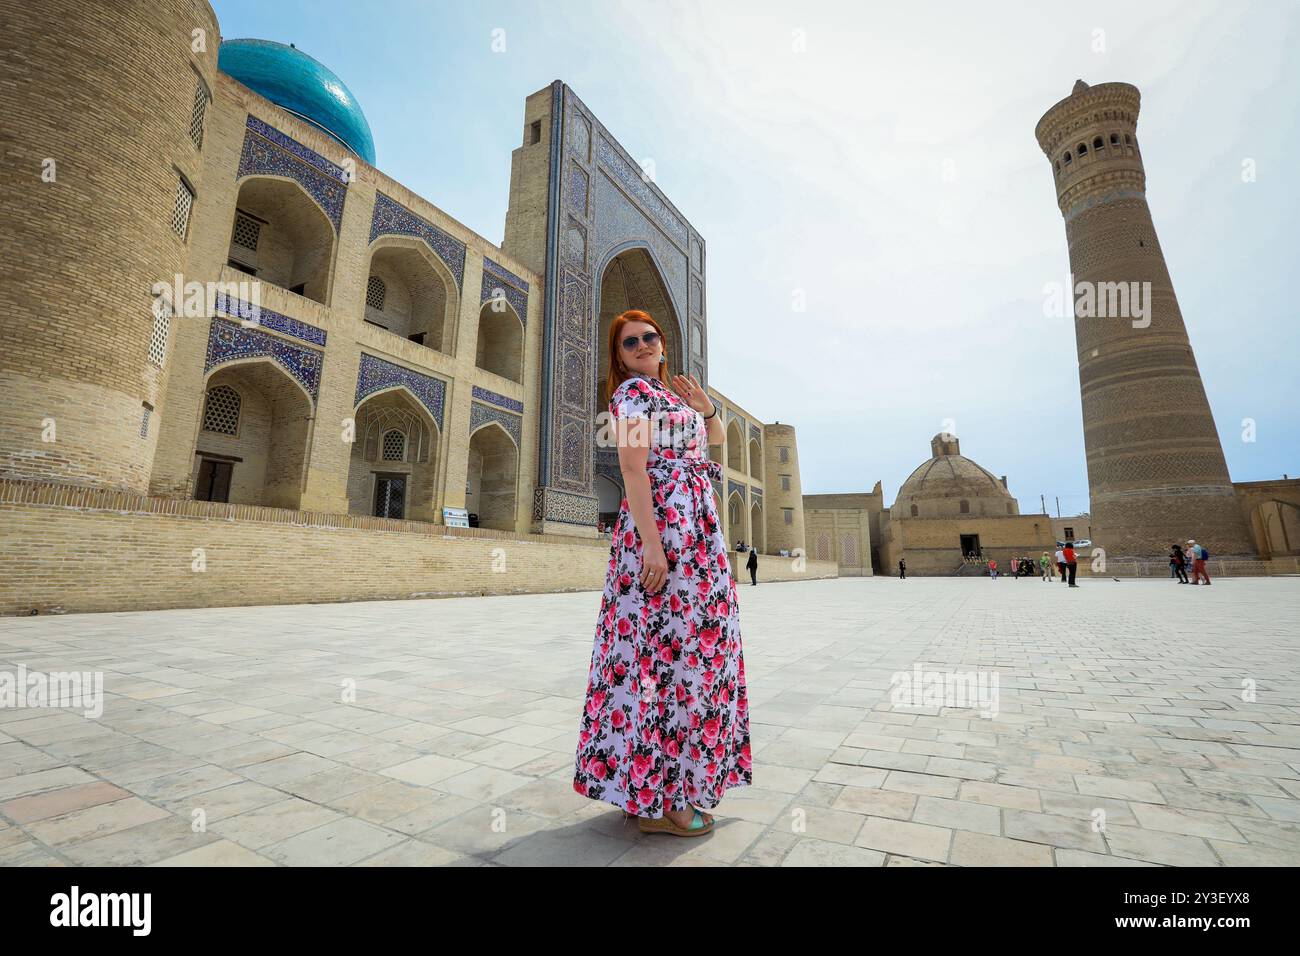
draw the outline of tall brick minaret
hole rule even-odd
[[[1109,317],[1085,316],[1076,308],[1075,327],[1094,543],[1112,557],[1158,557],[1172,544],[1194,538],[1216,556],[1253,555],[1255,549],[1236,499],[1215,425],[1145,196],[1145,172],[1135,133],[1140,103],[1139,89],[1127,83],[1087,84],[1079,79],[1070,95],[1045,112],[1034,134],[1052,167],[1060,210],[1064,218],[1073,283],[1088,283],[1097,304],[1123,302],[1114,283],[1150,285],[1149,313],[1143,317],[1130,301],[1129,314]]]

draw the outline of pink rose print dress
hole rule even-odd
[[[620,384],[608,407],[613,418],[650,418],[652,437],[647,463],[655,517],[668,563],[667,582],[661,591],[647,595],[639,580],[642,564],[642,540],[624,496],[616,524],[597,624],[576,754],[574,791],[618,806],[635,815],[658,818],[668,809],[715,808],[727,789],[753,783],[748,710],[736,588],[710,479],[721,480],[721,467],[707,457],[706,422],[655,377],[634,377]]]

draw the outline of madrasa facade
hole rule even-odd
[[[645,309],[665,328],[670,369],[695,375],[721,410],[727,443],[709,449],[723,475],[713,486],[727,538],[775,555],[804,546],[804,523],[795,429],[762,421],[710,382],[706,240],[575,93],[559,80],[525,98],[519,146],[512,153],[504,240],[496,246],[379,170],[370,124],[344,82],[303,50],[266,40],[221,40],[218,21],[205,0],[169,0],[120,8],[103,17],[71,1],[33,7],[4,1],[3,55],[12,171],[0,192],[6,224],[0,366],[0,507],[45,508],[13,517],[19,545],[49,533],[75,551],[82,534],[51,508],[203,519],[206,532],[179,536],[199,550],[220,521],[469,537],[493,531],[525,541],[597,545],[624,497],[616,449],[600,445],[609,322],[627,308]],[[41,598],[16,597],[9,610],[63,606],[64,573],[41,563],[16,571]],[[105,531],[125,554],[167,552],[167,532]],[[247,547],[272,564],[285,549],[319,547],[263,534]],[[343,586],[320,592],[333,598],[392,594]],[[547,558],[538,573],[563,575],[564,559]],[[413,579],[391,593],[418,593],[426,581]],[[306,586],[270,600],[310,596]],[[157,576],[153,558],[139,572]],[[223,599],[192,594],[193,604]]]

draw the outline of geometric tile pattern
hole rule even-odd
[[[257,307],[238,299],[228,297],[222,292],[218,292],[214,299],[216,310],[233,317],[247,320],[256,324],[315,345],[325,346],[327,337],[325,330],[279,313],[262,306]]]
[[[323,354],[316,350],[293,344],[255,328],[244,328],[240,324],[215,316],[211,322],[205,360],[204,373],[219,365],[233,360],[268,356],[303,386],[314,402],[318,394]]]
[[[251,115],[247,119],[247,127],[236,178],[252,175],[279,175],[292,179],[317,201],[330,219],[337,234],[340,227],[348,180],[347,173],[329,160]]]
[[[514,309],[520,320],[526,324],[527,319],[528,283],[501,266],[485,257],[482,279],[480,305],[493,297],[498,289],[506,300]]]
[[[503,426],[513,439],[517,449],[521,443],[521,417],[497,408],[489,406],[474,400],[471,404],[471,414],[468,433],[472,435],[479,427],[489,422],[496,422]]]
[[[443,411],[445,399],[446,383],[442,379],[414,371],[363,352],[361,354],[354,403],[354,407],[359,405],[365,398],[381,390],[399,386],[407,388],[430,413],[440,429],[443,427]]]
[[[466,245],[415,214],[383,193],[377,193],[371,222],[370,242],[383,235],[391,234],[412,236],[423,240],[452,273],[458,288],[462,287],[466,253]]]
[[[524,406],[522,402],[499,394],[476,385],[472,389],[472,397],[490,404],[496,405],[517,413],[523,413]]]

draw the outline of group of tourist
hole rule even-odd
[[[1073,541],[1067,541],[1055,551],[1052,562],[1048,562],[1048,556],[1045,551],[1040,558],[1040,564],[1043,568],[1043,581],[1051,580],[1051,567],[1053,562],[1059,572],[1062,582],[1070,587],[1076,587],[1077,556],[1073,546]]]
[[[1036,576],[1039,572],[1039,562],[1032,558],[1024,556],[1010,558],[1010,570],[1012,578],[1031,576]]]
[[[1180,584],[1201,584],[1210,585],[1207,562],[1209,555],[1209,551],[1192,539],[1188,539],[1186,549],[1176,543],[1172,544],[1169,556],[1169,562],[1172,577],[1176,578]],[[1190,581],[1186,570],[1190,566],[1192,570],[1192,577]]]
[[[1044,582],[1055,580],[1058,570],[1062,583],[1070,587],[1076,587],[1077,557],[1072,541],[1066,541],[1050,556],[1045,550],[1037,561],[1028,557],[1012,557],[1009,562],[1010,566],[1010,575],[1013,579],[1019,577],[1039,575]],[[964,560],[983,563],[991,580],[996,580],[998,576],[998,562],[993,558],[986,559],[969,553]]]

